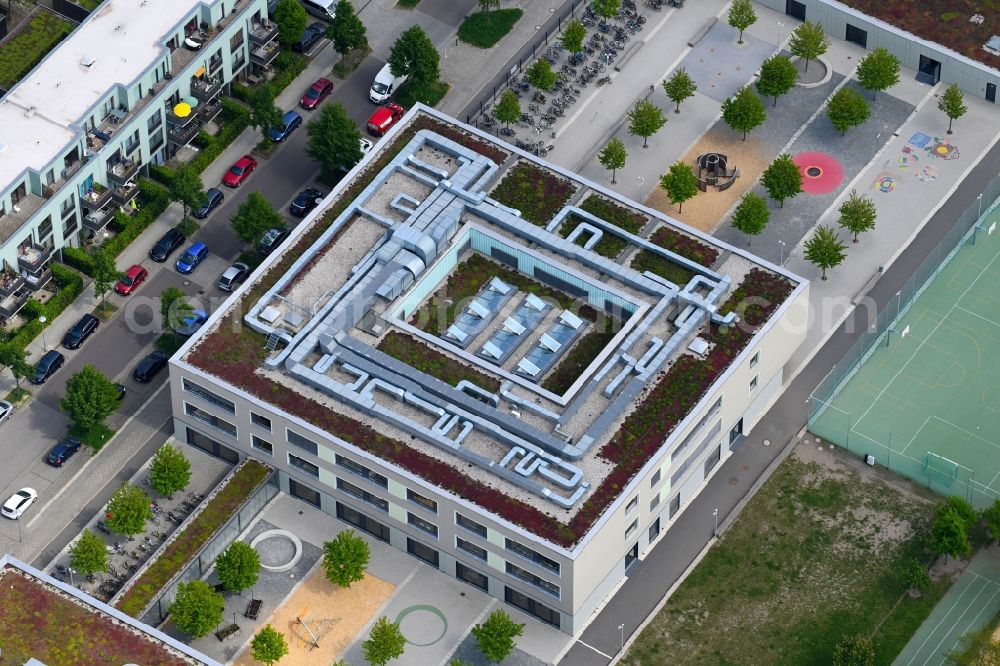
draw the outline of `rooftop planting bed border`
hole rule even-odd
[[[504,177],[491,193],[490,197],[502,204],[520,211],[524,220],[539,226],[545,226],[564,206],[567,201],[577,192],[578,188],[576,184],[548,170],[531,163],[521,161],[507,171]]]
[[[579,204],[580,208],[632,234],[638,234],[648,221],[647,217],[637,212],[632,211],[601,196],[592,194]],[[593,247],[594,251],[609,259],[615,259],[628,247],[629,242],[623,238],[605,233],[599,242]],[[573,230],[583,221],[575,216],[571,216],[560,225],[559,233],[564,238],[568,237]],[[586,233],[576,240],[581,245],[585,243],[589,237]]]
[[[500,383],[498,379],[489,376],[462,362],[436,350],[423,342],[407,334],[393,330],[388,333],[378,345],[377,349],[418,370],[436,378],[452,386],[456,386],[461,380],[466,380],[492,393],[499,391]]]
[[[694,238],[664,225],[655,231],[648,239],[651,243],[672,251],[681,256],[709,267],[714,265],[720,254],[718,250]],[[640,250],[635,256],[629,267],[640,272],[649,271],[679,285],[687,284],[694,275],[689,269],[652,252],[647,250]]]

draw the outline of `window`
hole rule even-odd
[[[316,443],[309,439],[291,430],[286,428],[286,436],[288,443],[304,450],[316,456],[318,452],[318,447]]]
[[[650,527],[648,531],[648,539],[651,543],[658,535],[660,531],[660,518],[656,518]]]
[[[303,484],[292,478],[289,478],[289,493],[294,496],[307,502],[318,508],[321,508],[321,497],[319,492]]]
[[[434,524],[412,513],[407,512],[407,520],[408,524],[417,528],[435,537],[435,539],[438,535],[438,527]]]
[[[486,561],[488,558],[488,554],[486,549],[479,546],[457,536],[456,541],[456,547],[460,550],[464,551],[482,560]]]
[[[61,212],[64,218],[66,213],[75,210],[75,195],[71,192],[67,198],[62,201],[61,206]]]
[[[272,444],[254,435],[251,439],[252,448],[259,450],[270,456],[273,456],[273,449]]]
[[[421,495],[410,489],[407,489],[407,499],[437,514],[437,502],[431,499]]]
[[[557,611],[534,600],[520,592],[512,588],[505,586],[505,601],[510,604],[524,611],[538,619],[555,627],[560,629],[560,613]]]
[[[634,519],[625,532],[625,537],[624,537],[626,541],[630,539],[633,534],[637,531],[638,527],[638,519]]]
[[[484,525],[472,520],[461,514],[456,512],[456,524],[484,538],[487,536],[487,529]]]
[[[661,479],[662,473],[662,468],[659,468],[654,474],[651,478],[650,484],[650,488],[654,487],[658,484]]]
[[[635,543],[629,550],[626,554],[624,564],[626,570],[628,570],[634,563],[638,561],[639,557],[638,548],[638,543]]]
[[[638,495],[636,495],[628,502],[625,509],[625,513],[628,514],[637,508],[639,501]]]
[[[37,235],[40,240],[48,237],[52,232],[52,227],[53,229],[51,214],[45,218],[40,226],[39,226]]]
[[[751,357],[750,364],[750,369],[754,368],[758,365],[759,361],[760,352],[758,351]]]
[[[863,48],[867,48],[867,31],[847,23],[846,25],[845,36],[845,41],[857,44]]]
[[[388,482],[387,478],[352,460],[338,454],[335,457],[336,464],[384,488],[388,488]]]
[[[251,411],[250,414],[251,419],[251,423],[256,426],[263,428],[269,431],[271,430],[272,424],[270,419],[261,415]]]
[[[511,539],[505,538],[506,548],[510,551],[558,574],[560,573],[560,567],[559,563],[549,558],[544,556],[530,548]]]
[[[241,457],[237,451],[221,444],[199,432],[189,427],[185,427],[187,443],[200,449],[211,455],[226,461],[231,464],[235,465],[240,461]]]
[[[729,439],[729,443],[732,444],[737,440],[743,435],[742,429],[743,425],[743,419],[741,418],[733,427],[730,432]]]
[[[75,212],[63,221],[63,239],[71,238],[70,237],[78,228],[78,217]]]
[[[162,125],[162,113],[159,109],[155,113],[150,116],[147,122],[147,133],[151,134]]]
[[[411,538],[407,538],[407,552],[421,560],[430,564],[435,567],[439,567],[439,551]]]
[[[312,463],[292,454],[288,454],[288,461],[290,465],[299,469],[315,477],[319,478],[319,470],[318,466]]]
[[[124,149],[125,153],[128,154],[134,151],[139,145],[139,130],[137,129],[127,140],[125,144]]]
[[[185,402],[184,405],[186,414],[212,426],[234,437],[238,436],[236,426],[207,412]]]
[[[376,507],[384,512],[388,512],[389,508],[389,502],[382,498],[372,494],[338,477],[337,482],[337,488],[359,499]]]
[[[385,542],[389,542],[390,536],[390,529],[385,525],[367,516],[344,504],[336,502],[336,514],[338,518],[353,525],[379,539]]]
[[[721,443],[708,457],[705,462],[705,476],[707,477],[712,470],[721,460]]]
[[[231,53],[236,52],[243,45],[244,41],[244,31],[241,29],[231,37],[230,42]]]
[[[680,506],[680,497],[679,493],[670,500],[669,509],[669,517],[672,518],[676,515],[679,510]]]
[[[558,598],[560,595],[560,590],[559,586],[536,575],[510,562],[506,562],[506,572],[511,575],[527,582]]]
[[[757,387],[758,386],[759,376],[755,375],[752,379],[750,383],[750,391],[754,391]]]
[[[651,512],[657,507],[661,500],[660,494],[658,493],[653,496],[653,497],[649,505],[649,509]]]
[[[162,129],[157,129],[154,134],[151,134],[149,140],[149,152],[152,154],[164,144],[164,134]]]
[[[483,591],[488,592],[489,580],[487,576],[466,566],[460,562],[456,562],[456,577],[461,580]]]
[[[183,389],[187,392],[191,393],[231,413],[235,413],[235,403],[220,396],[202,387],[186,378],[183,378],[182,383]]]

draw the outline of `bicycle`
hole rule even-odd
[[[596,81],[596,85],[599,87],[604,85],[608,85],[612,83],[612,80],[610,76],[606,76],[601,78]]]

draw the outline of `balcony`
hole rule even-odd
[[[184,146],[191,142],[197,134],[200,128],[199,123],[192,123],[183,128],[171,126],[168,130],[167,136],[170,143],[179,146]]]
[[[202,102],[207,102],[212,100],[218,96],[222,90],[223,84],[221,77],[208,80],[204,80],[196,79],[192,81],[191,88],[191,94],[197,99]]]
[[[0,273],[0,296],[7,297],[13,294],[20,289],[24,284],[24,278],[19,273],[8,271],[4,271]]]
[[[21,289],[0,298],[0,319],[8,320],[14,317],[27,301],[31,293],[28,289]]]
[[[264,20],[263,22],[254,24],[249,35],[252,44],[263,45],[276,39],[278,32],[278,28],[276,24],[268,20]]]
[[[62,186],[76,174],[89,160],[89,156],[84,156],[84,158],[76,161],[65,168],[59,179],[50,185],[43,187],[42,195],[47,199],[51,198],[54,194],[60,190]]]
[[[110,182],[119,185],[123,185],[134,179],[142,165],[139,162],[131,160],[124,160],[113,164],[109,164],[107,168],[107,175]]]
[[[119,205],[126,205],[134,199],[138,193],[139,189],[137,183],[132,182],[117,186],[112,189],[112,200]]]
[[[83,219],[83,226],[88,229],[96,233],[102,232],[114,218],[114,214],[113,210],[103,209],[88,213]]]
[[[212,121],[221,111],[223,107],[222,102],[217,99],[213,101],[198,106],[197,113],[202,123],[206,123]]]
[[[84,209],[94,211],[99,210],[105,206],[111,200],[111,190],[107,188],[99,183],[94,183],[93,189],[81,198],[81,203]]]
[[[35,245],[31,245],[19,250],[18,257],[18,263],[21,268],[34,274],[38,274],[46,265],[51,257],[52,253],[51,248],[43,248]],[[27,280],[30,276],[25,276]]]
[[[251,62],[262,67],[267,66],[276,58],[280,51],[279,43],[275,42],[270,42],[256,47],[251,51],[250,58]]]
[[[27,289],[35,293],[45,287],[52,278],[52,272],[50,268],[46,267],[40,273],[25,275],[25,282]]]

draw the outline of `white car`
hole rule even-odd
[[[18,519],[24,512],[37,498],[37,492],[31,488],[23,488],[11,496],[4,504],[0,512],[6,517],[12,519]]]
[[[8,420],[12,416],[14,409],[13,405],[8,402],[0,400],[0,424],[2,424]]]

